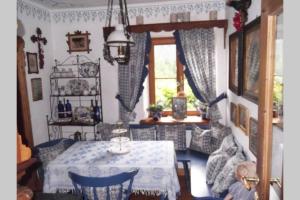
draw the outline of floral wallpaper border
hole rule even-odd
[[[17,0],[17,12],[18,18],[21,14],[22,15],[30,16],[39,20],[42,20],[51,23],[51,14],[49,10],[35,6],[35,5],[29,3],[22,0]]]
[[[94,21],[104,22],[106,18],[106,8],[83,9],[72,9],[56,10],[52,11],[45,8],[41,8],[22,0],[17,0],[17,15],[23,15],[30,16],[37,19],[49,22],[60,23],[69,23],[83,21],[85,22]],[[221,11],[225,10],[225,2],[222,0],[208,0],[195,3],[178,3],[158,5],[150,5],[146,7],[145,5],[136,6],[128,7],[129,18],[134,18],[140,15],[144,16],[144,18],[157,17],[164,17],[177,12],[189,12],[198,14],[201,13],[207,13],[213,10]],[[113,16],[116,20],[118,16],[118,10],[113,10]]]
[[[198,13],[196,14],[202,13],[206,13],[212,10],[222,11],[225,10],[225,2],[222,0],[211,0],[207,1],[202,1],[198,3],[183,3],[159,5],[150,5],[146,7],[144,6],[138,6],[128,7],[129,18],[134,18],[137,16],[141,15],[145,18],[153,17],[166,16],[170,15],[170,13],[179,12],[184,12],[188,11]],[[52,18],[55,23],[67,23],[77,22],[83,20],[84,22],[93,21],[101,21],[99,22],[105,21],[106,17],[106,8],[94,9],[86,10],[88,9],[68,10],[57,10],[52,12]],[[113,16],[116,20],[118,15],[118,10],[113,10]]]

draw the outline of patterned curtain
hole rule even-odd
[[[211,27],[211,29],[203,29],[181,30],[176,30],[174,33],[178,50],[179,50],[179,58],[182,64],[186,66],[184,72],[188,82],[194,94],[200,101],[209,105],[216,99],[215,72],[215,40],[214,31]],[[209,115],[210,119],[214,121],[222,118],[218,108],[217,104],[213,104],[209,109]]]
[[[151,46],[151,37],[149,32],[142,33],[132,33],[133,41],[134,39],[135,45],[130,48],[130,59],[127,65],[119,65],[118,77],[119,79],[119,94],[115,97],[119,100],[120,106],[119,105],[120,119],[125,123],[127,123],[134,120],[137,114],[133,111],[139,99],[142,94],[144,88],[143,83],[145,79],[148,74],[148,70],[146,66],[149,62],[149,58],[148,58]]]

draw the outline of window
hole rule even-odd
[[[176,97],[179,92],[184,92],[187,99],[187,103],[188,115],[196,115],[200,113],[196,111],[195,105],[199,102],[198,101],[193,94],[191,89],[184,75],[184,67],[179,61],[177,55],[177,51],[175,42],[175,38],[152,38],[152,46],[150,54],[149,73],[150,104],[162,103],[164,107],[164,115],[171,115],[172,105],[172,97]]]

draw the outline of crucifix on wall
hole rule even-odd
[[[41,44],[46,45],[47,43],[47,42],[46,38],[41,36],[42,32],[40,28],[37,28],[36,31],[37,35],[33,35],[31,36],[31,40],[33,43],[37,42],[38,46],[38,50],[39,64],[40,69],[43,69],[44,67],[44,54],[43,54],[44,52],[42,47]]]

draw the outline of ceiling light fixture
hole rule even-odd
[[[106,60],[113,65],[114,60],[119,64],[127,64],[129,60],[130,56],[130,46],[132,46],[135,44],[129,32],[128,31],[129,24],[129,20],[126,0],[119,0],[119,8],[120,6],[119,16],[121,20],[121,24],[116,25],[115,30],[109,34],[105,42],[104,47],[103,53],[104,55],[104,59]],[[113,0],[108,0],[106,23],[106,24],[109,28],[113,28],[111,26],[111,22],[113,6]]]

